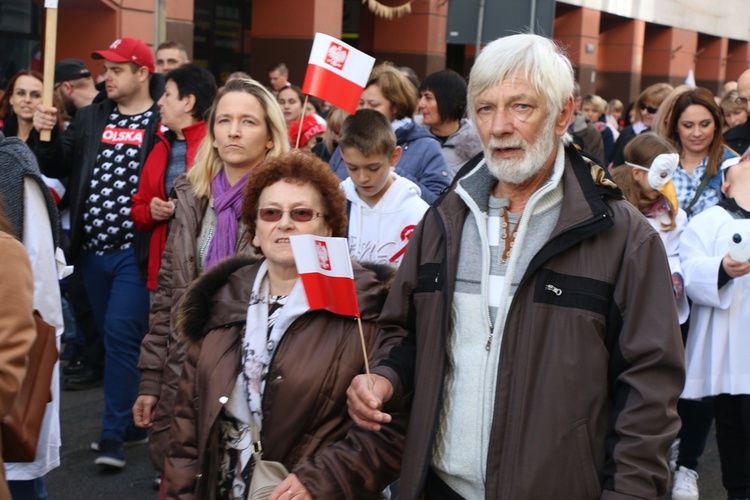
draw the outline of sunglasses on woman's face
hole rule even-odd
[[[298,208],[287,211],[274,208],[262,208],[258,210],[258,217],[262,220],[268,222],[275,222],[280,221],[284,213],[289,213],[291,219],[296,222],[308,222],[324,215],[307,208]]]
[[[645,104],[641,104],[639,108],[643,111],[648,111],[650,115],[651,114],[656,114],[658,110],[658,108],[652,107]]]

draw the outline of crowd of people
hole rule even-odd
[[[750,498],[750,343],[744,334],[750,285],[750,69],[716,95],[706,88],[658,83],[645,88],[631,105],[580,92],[571,63],[554,41],[524,33],[498,39],[480,51],[468,79],[446,68],[418,80],[414,73],[384,61],[373,68],[354,114],[302,93],[282,62],[269,69],[267,86],[243,73],[231,74],[222,85],[177,42],[161,43],[154,54],[140,39],[122,38],[90,55],[105,67],[98,84],[84,60],[66,59],[56,63],[53,107],[42,106],[43,75],[28,69],[13,76],[0,99],[0,253],[3,257],[0,416],[7,415],[25,369],[35,309],[56,329],[63,366],[54,378],[34,462],[0,464],[0,498],[47,499],[44,476],[60,464],[59,391],[104,387],[102,427],[90,444],[103,471],[126,468],[125,446],[149,443],[158,498],[250,498],[262,464],[277,462],[285,472],[271,488],[274,499],[655,498],[670,491],[674,500],[698,500],[698,462],[715,419],[724,486],[729,500]],[[289,240],[294,234],[347,239],[361,321],[309,306]]]

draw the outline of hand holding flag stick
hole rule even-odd
[[[293,235],[290,239],[297,269],[305,291],[310,309],[324,309],[339,315],[357,317],[366,374],[370,391],[373,385],[369,369],[369,362],[360,314],[348,245],[346,238],[323,237],[312,235]]]
[[[44,107],[48,110],[53,106],[54,78],[54,72],[56,51],[58,0],[45,0],[46,17],[45,40],[44,57],[43,90],[42,98]],[[51,138],[51,131],[47,130],[40,131],[40,140],[44,142],[49,142]]]

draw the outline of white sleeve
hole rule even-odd
[[[710,216],[707,211],[693,218],[683,232],[680,242],[680,258],[685,280],[685,290],[687,294],[694,303],[720,309],[727,309],[731,303],[734,286],[733,279],[719,290],[718,283],[719,269],[725,252],[718,251],[716,246],[721,220]]]
[[[64,328],[56,258],[49,214],[44,196],[39,185],[31,177],[26,177],[24,183],[24,214],[23,243],[30,257],[34,281],[34,308],[39,310],[46,321],[55,327],[58,337],[62,334]]]

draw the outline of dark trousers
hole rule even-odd
[[[699,460],[705,448],[714,416],[714,406],[711,396],[700,400],[694,400],[680,399],[678,403],[678,413],[682,420],[682,427],[679,435],[680,439],[679,452],[677,466],[683,466],[693,470],[697,469]]]
[[[465,500],[453,490],[429,467],[425,481],[424,490],[424,500]]]
[[[74,341],[76,356],[97,372],[102,373],[105,355],[103,340],[99,332],[96,321],[83,280],[82,272],[77,270],[68,278],[69,292],[69,300],[74,312],[77,327]]]
[[[30,480],[24,480],[8,481],[8,486],[13,500],[47,500],[48,497],[45,482],[44,476]]]
[[[716,425],[716,435],[722,471],[722,483],[728,494],[728,498],[750,498],[750,395],[735,395],[721,394],[714,397]]]
[[[699,460],[705,448],[714,416],[714,407],[712,398],[708,397],[701,400],[695,400],[679,399],[678,404],[678,413],[682,421],[682,426],[679,434],[680,442],[677,466],[683,466],[692,470],[697,470]],[[680,326],[683,338],[683,346],[686,343],[690,319]]]

